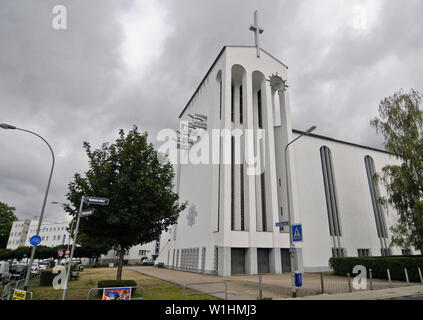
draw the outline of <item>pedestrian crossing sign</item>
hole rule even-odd
[[[292,226],[292,241],[295,242],[302,242],[303,240],[302,226],[301,224],[297,224]]]

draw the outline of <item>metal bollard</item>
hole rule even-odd
[[[262,292],[263,287],[262,282],[262,277],[263,276],[259,275],[259,300],[262,300],[263,299]]]
[[[349,292],[352,292],[351,282],[350,278],[350,274],[348,272],[347,274],[347,278],[348,282]]]
[[[422,273],[420,267],[418,267],[418,270],[421,283],[423,284],[423,278]]]
[[[392,283],[391,278],[390,271],[391,270],[387,269],[387,273],[389,282],[389,287],[392,288]]]
[[[407,268],[404,268],[405,275],[408,286],[410,285],[409,279],[408,275]]]
[[[321,294],[324,294],[324,284],[323,273],[320,273],[321,287]]]
[[[370,286],[370,290],[373,290],[373,280],[372,273],[372,269],[369,269],[369,278]]]

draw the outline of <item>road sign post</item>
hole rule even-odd
[[[84,202],[88,204],[103,205],[108,205],[109,203],[109,199],[107,198],[91,197],[82,196],[81,198],[80,205],[78,213],[77,221],[74,233],[72,247],[68,264],[68,268],[62,297],[62,300],[65,300],[66,294],[69,278],[71,272],[72,262],[78,230]],[[69,254],[69,250],[66,250],[65,254]]]

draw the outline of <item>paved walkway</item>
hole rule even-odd
[[[418,296],[423,295],[423,285],[415,285],[411,286],[396,288],[391,288],[378,290],[368,291],[358,291],[350,293],[337,294],[329,295],[322,295],[312,296],[297,298],[297,300],[379,300],[397,298],[397,297]]]
[[[228,300],[256,300],[259,296],[259,276],[255,275],[236,275],[228,277],[219,277],[215,275],[210,275],[181,271],[172,269],[143,266],[134,266],[126,268],[151,276],[174,283],[182,287],[188,283],[197,283],[223,281],[227,282],[228,290]],[[303,286],[297,289],[297,297],[311,297],[319,299],[326,299],[329,297],[335,299],[338,294],[352,295],[352,297],[360,296],[364,292],[369,292],[371,297],[376,292],[385,289],[390,290],[388,282],[383,280],[373,280],[373,286],[374,290],[361,291],[350,293],[346,277],[341,277],[328,274],[324,274],[324,292],[331,295],[318,295],[321,291],[321,283],[320,274],[303,274]],[[263,290],[262,296],[266,298],[278,299],[289,298],[291,294],[291,277],[290,273],[280,275],[268,274],[262,275]],[[190,288],[204,293],[216,291],[221,291],[225,288],[223,284],[214,284],[212,285],[206,285],[190,286]],[[409,288],[405,282],[393,281],[393,288],[399,288],[404,287]],[[225,294],[212,294],[223,299]],[[362,299],[366,299],[366,294]]]
[[[220,277],[213,275],[209,275],[175,270],[171,269],[146,266],[126,267],[128,269],[132,270],[176,284],[182,287],[186,284],[191,283],[217,282],[221,282],[228,279],[225,277]],[[241,287],[234,282],[227,282],[228,290],[228,300],[256,300],[258,295],[257,293],[257,289],[253,290],[246,290],[242,285]],[[189,286],[189,288],[204,293],[211,292],[224,291],[224,284],[210,284],[204,285]],[[220,293],[211,295],[224,299],[226,294]]]

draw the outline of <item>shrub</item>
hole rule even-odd
[[[354,266],[359,265],[365,266],[368,272],[371,267],[372,271],[372,278],[387,279],[387,269],[390,270],[391,279],[394,280],[405,281],[405,277],[404,268],[407,268],[408,275],[411,282],[420,282],[418,270],[418,266],[423,273],[423,257],[419,256],[393,256],[389,257],[334,257],[329,260],[330,265],[336,275],[345,276],[349,273],[353,275],[352,273]]]
[[[133,287],[137,286],[137,285],[136,281],[132,280],[102,280],[98,281],[98,288],[108,288],[127,287]],[[97,297],[101,298],[103,293],[101,290],[98,290]],[[136,288],[132,288],[131,294],[131,298],[132,297],[136,290]]]

